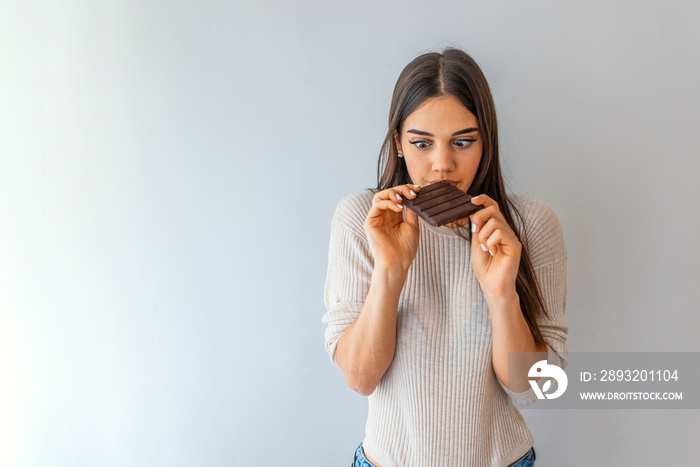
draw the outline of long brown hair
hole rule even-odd
[[[473,195],[483,193],[496,201],[502,214],[522,244],[521,259],[515,284],[523,314],[538,346],[545,344],[536,319],[540,314],[547,314],[538,283],[522,234],[513,220],[515,214],[524,226],[522,215],[506,194],[505,187],[500,168],[496,111],[488,83],[482,71],[474,60],[462,50],[449,48],[440,53],[434,52],[419,56],[406,66],[397,80],[390,107],[388,131],[379,155],[377,189],[382,190],[398,185],[412,183],[404,159],[397,156],[395,133],[401,134],[403,122],[411,113],[429,98],[444,96],[453,96],[476,116],[483,141],[482,157],[474,179],[468,191]],[[471,242],[471,229],[468,225],[457,229],[457,233]]]

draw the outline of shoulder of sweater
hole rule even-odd
[[[542,200],[529,196],[521,194],[508,194],[509,199],[518,212],[515,216],[516,223],[522,223],[528,228],[532,228],[537,225],[541,225],[545,227],[550,227],[561,224],[555,210],[549,204]]]
[[[341,199],[336,208],[332,223],[340,223],[354,232],[359,235],[364,236],[364,223],[368,213],[372,205],[373,196],[378,190],[374,188],[369,188],[348,195]]]
[[[521,241],[527,244],[531,259],[535,268],[566,258],[566,251],[562,226],[558,216],[552,207],[544,201],[523,194],[510,194],[509,199],[518,212],[513,214],[515,222],[522,234]]]

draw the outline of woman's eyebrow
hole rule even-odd
[[[423,136],[430,136],[430,137],[434,136],[434,135],[428,132],[423,131],[415,129],[411,129],[407,130],[407,133],[411,133]]]
[[[456,136],[461,134],[470,133],[477,131],[478,131],[478,128],[474,127],[470,127],[456,132],[452,134],[452,136]]]
[[[428,136],[433,137],[434,135],[428,132],[423,131],[415,129],[409,129],[406,133],[411,133],[423,136]],[[470,133],[477,131],[478,131],[478,128],[472,127],[471,127],[456,132],[451,135],[455,136],[463,134]]]

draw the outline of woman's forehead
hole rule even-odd
[[[460,102],[452,96],[441,96],[427,99],[407,117],[404,123],[404,130],[408,130],[410,125],[430,126],[434,131],[442,130],[448,132],[458,131],[464,128],[471,127],[478,127],[478,121],[475,115],[471,112]]]

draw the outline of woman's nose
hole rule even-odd
[[[439,147],[434,151],[433,156],[432,166],[434,172],[450,172],[456,168],[455,161],[452,152],[449,147]]]

